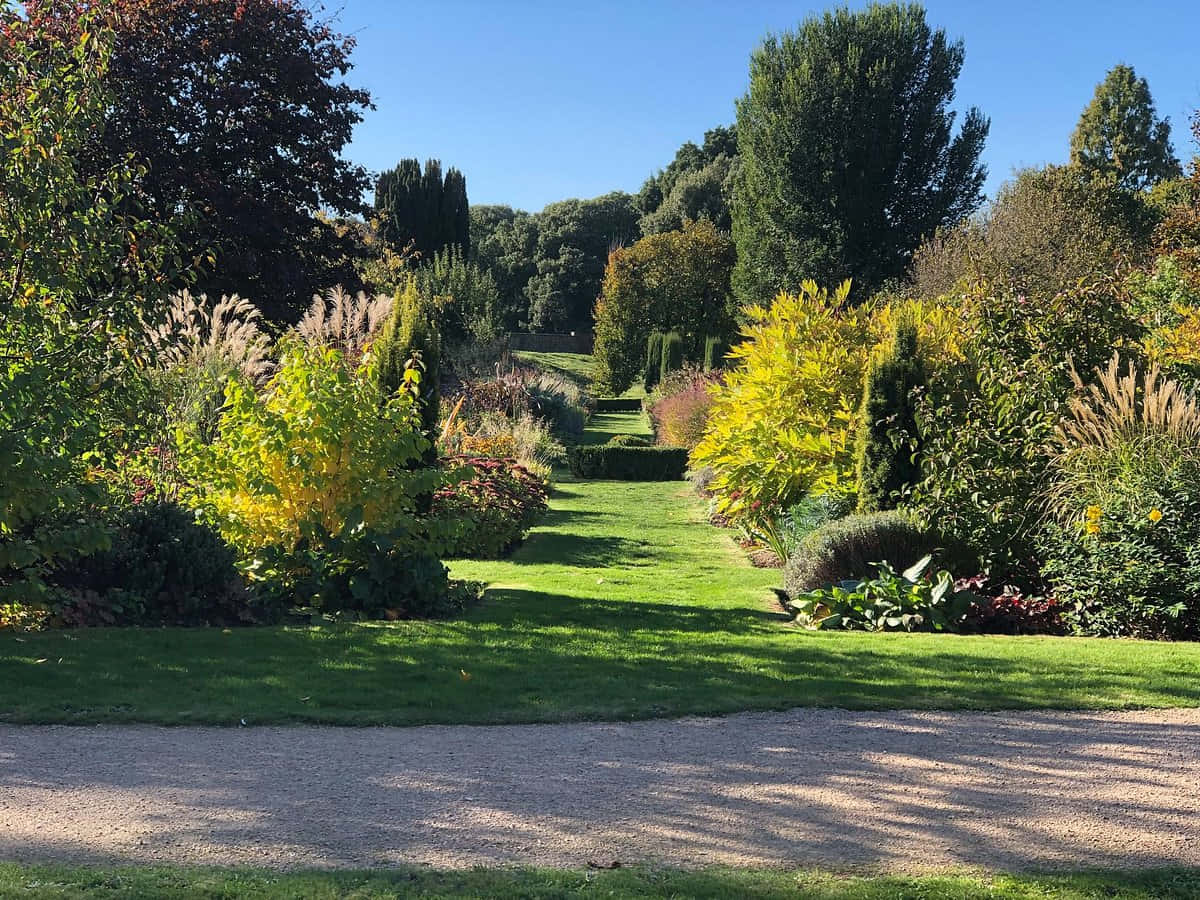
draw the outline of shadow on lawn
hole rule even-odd
[[[564,569],[577,568],[606,568],[637,564],[641,561],[662,556],[650,542],[611,536],[589,536],[560,531],[542,531],[532,535],[507,562],[516,566],[553,564]]]
[[[746,634],[788,622],[789,616],[763,608],[717,607],[652,602],[640,600],[614,600],[593,596],[605,588],[592,579],[587,585],[588,593],[568,594],[552,594],[525,589],[501,587],[487,590],[484,600],[489,621],[540,628],[575,627],[592,630],[609,628],[618,633],[625,631],[706,634]]]

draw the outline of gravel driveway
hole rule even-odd
[[[615,724],[340,729],[315,727],[270,728],[46,727],[0,726],[0,859],[113,860],[284,866],[376,866],[408,862],[453,866],[511,863],[572,867],[655,860],[680,865],[837,864],[909,870],[961,865],[997,868],[1200,865],[1200,709],[1117,713],[851,713],[831,709]]]

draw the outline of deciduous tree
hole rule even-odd
[[[888,279],[902,275],[915,248],[940,226],[961,220],[979,205],[986,170],[978,163],[990,123],[976,108],[969,109],[957,134],[953,133],[955,84],[964,60],[963,45],[930,28],[921,6],[889,4],[853,11],[845,8],[806,20],[797,30],[768,38],[751,58],[749,92],[737,103],[737,135],[741,161],[734,191],[733,232],[739,253],[734,288],[745,301],[763,302],[781,290],[794,291],[809,277],[825,284],[853,278],[855,297],[865,298]]]

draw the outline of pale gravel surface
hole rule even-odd
[[[718,718],[610,724],[340,729],[313,727],[224,729],[213,728],[0,726],[0,859],[159,862],[285,866],[375,866],[408,863],[454,866],[512,863],[570,867],[655,860],[678,865],[832,865],[904,870],[961,866],[1016,870],[1038,867],[1200,865],[1200,709],[1109,713],[965,713],[798,710]]]

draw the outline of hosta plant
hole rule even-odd
[[[928,572],[932,557],[927,556],[900,573],[885,561],[879,562],[877,577],[854,582],[846,582],[800,595],[789,602],[799,624],[814,629],[837,629],[879,631],[953,631],[974,602],[974,594],[956,589],[954,579],[948,571]]]

